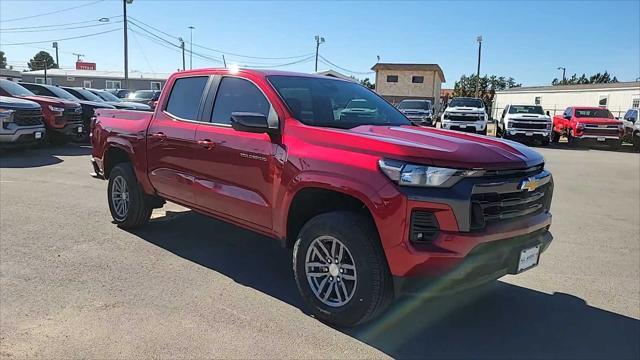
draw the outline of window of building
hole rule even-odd
[[[269,116],[270,105],[263,94],[254,84],[247,80],[233,77],[224,77],[221,82],[217,93],[211,118],[212,123],[225,124],[230,124],[232,112],[247,112],[258,113]]]
[[[534,103],[536,105],[541,105],[541,98],[542,97],[538,96],[536,98],[535,96]]]
[[[396,75],[387,75],[386,81],[390,83],[397,83],[398,81],[398,76]]]
[[[608,95],[600,95],[599,98],[598,106],[605,108],[607,107],[608,99]]]
[[[90,80],[83,80],[83,87],[86,88],[92,88],[92,81]]]
[[[121,87],[121,83],[120,81],[106,80],[106,89],[120,89]]]
[[[633,98],[632,101],[632,106],[630,107],[635,108],[639,108],[640,106],[640,97],[636,98]]]
[[[423,83],[424,81],[424,76],[412,76],[412,83]]]
[[[202,96],[208,80],[208,77],[204,76],[198,77],[189,77],[177,79],[174,84],[169,97],[166,109],[166,112],[182,119],[191,120],[197,120],[197,116],[199,109]]]
[[[52,85],[52,80],[51,78],[47,78],[45,82],[45,78],[41,78],[37,77],[35,79],[35,83],[38,84],[43,84]]]
[[[151,81],[150,84],[150,90],[161,90],[162,83],[161,82]]]

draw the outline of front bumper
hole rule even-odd
[[[460,131],[467,132],[473,132],[480,133],[486,131],[487,123],[486,121],[455,121],[443,119],[441,123],[442,128],[445,129]]]
[[[76,136],[81,135],[84,130],[84,126],[82,122],[75,122],[73,123],[68,123],[61,128],[52,130],[63,134],[67,136]]]
[[[12,127],[5,129],[0,130],[0,146],[8,146],[22,144],[37,143],[43,141],[44,137],[46,131],[43,125],[38,126],[20,127]],[[36,134],[40,134],[39,136]]]
[[[509,136],[516,137],[521,137],[525,138],[532,137],[537,137],[539,138],[550,137],[551,131],[552,130],[538,130],[520,129],[516,129],[510,128],[512,129],[507,129],[506,132]]]

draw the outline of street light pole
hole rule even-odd
[[[128,89],[128,33],[127,12],[127,5],[132,3],[134,0],[123,0],[123,22],[124,44],[124,88]],[[102,19],[98,20],[102,22]]]
[[[192,53],[193,47],[193,31],[194,27],[193,26],[189,26],[190,32],[190,69],[193,69],[193,62],[192,64],[193,56],[193,51]]]
[[[184,40],[180,37],[179,39],[180,45],[182,52],[182,68],[183,72],[186,68],[185,59],[185,47]]]
[[[325,41],[325,39],[324,38],[319,36],[320,35],[316,35],[315,38],[316,44],[315,63],[315,72],[319,71],[318,70],[318,60],[319,48],[320,44],[324,43]]]
[[[57,42],[53,42],[52,45],[53,48],[55,48],[56,62],[56,63],[59,69],[60,68],[59,59],[58,48],[58,44]]]
[[[562,83],[565,84],[566,82],[566,78],[565,74],[566,68],[564,67],[559,67],[556,69],[561,70],[562,70]]]
[[[479,45],[478,50],[477,74],[476,81],[475,93],[475,97],[478,98],[479,96],[480,73],[481,54],[482,36],[478,36],[477,39]]]

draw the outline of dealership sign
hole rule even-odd
[[[76,70],[96,70],[96,63],[85,62],[77,61],[76,64]]]

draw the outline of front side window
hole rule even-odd
[[[512,114],[533,114],[544,115],[543,107],[539,106],[523,105],[514,105],[509,108],[509,113]]]
[[[270,104],[264,95],[254,84],[247,80],[234,77],[223,77],[218,89],[211,118],[211,122],[219,124],[231,124],[231,114],[234,112],[244,112],[259,113],[269,117]]]
[[[294,117],[306,125],[322,127],[342,128],[347,129],[363,125],[410,125],[409,120],[394,107],[377,95],[359,84],[353,82],[313,77],[272,75],[267,78],[284,101]]]
[[[398,81],[398,76],[396,75],[387,75],[387,82],[392,83],[397,83]]]
[[[422,76],[412,76],[412,83],[423,83],[424,81],[424,77]]]
[[[208,80],[208,77],[204,76],[192,77],[180,78],[176,80],[173,86],[167,103],[166,112],[177,117],[188,120],[196,120],[200,106],[200,102]]]
[[[575,112],[575,117],[580,118],[606,118],[613,119],[614,117],[610,111],[606,109],[576,109]]]

